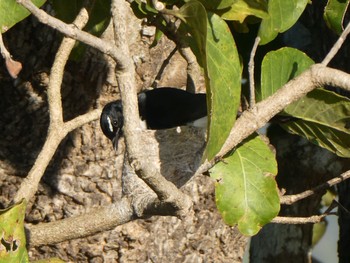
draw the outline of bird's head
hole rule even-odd
[[[122,136],[123,131],[122,130],[124,121],[123,119],[122,108],[122,104],[120,100],[116,101],[114,101],[109,103],[103,108],[102,113],[100,119],[100,125],[103,132],[105,136],[109,138],[112,141],[114,149],[117,150],[119,137]]]

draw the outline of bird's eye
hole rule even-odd
[[[114,120],[113,123],[112,121],[113,126],[117,126],[118,122]]]

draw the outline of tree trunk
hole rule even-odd
[[[338,185],[339,203],[343,206],[338,208],[339,218],[338,217],[339,229],[338,254],[339,259],[339,263],[349,262],[350,258],[350,215],[349,211],[350,211],[350,181],[345,181]]]
[[[46,258],[54,256],[71,262],[241,262],[247,241],[236,229],[225,225],[215,207],[213,181],[205,176],[200,176],[186,184],[182,189],[194,199],[194,212],[183,221],[173,217],[154,217],[144,220],[138,220],[118,227],[113,230],[82,239],[67,241],[58,244],[29,248],[31,260]],[[57,33],[29,18],[7,31],[4,37],[7,45],[15,59],[23,62],[24,70],[21,74],[21,80],[14,84],[1,64],[0,84],[1,88],[0,118],[2,127],[0,131],[0,202],[3,208],[11,201],[20,183],[33,164],[43,144],[47,132],[48,122],[47,106],[45,90],[48,82],[50,68],[59,42]],[[115,154],[110,142],[102,134],[97,120],[70,133],[61,144],[43,178],[35,199],[31,201],[26,217],[26,223],[37,223],[54,221],[92,211],[97,207],[112,203],[122,197],[121,176],[124,149],[122,145]],[[118,94],[114,81],[114,69],[110,59],[89,48],[80,62],[70,62],[66,67],[62,90],[65,121],[117,98]],[[130,15],[128,24],[130,28],[129,43],[137,69],[139,89],[150,86],[163,61],[174,48],[174,44],[163,37],[157,47],[150,49],[151,37],[140,35],[141,21]],[[170,60],[159,86],[183,87],[186,82],[186,62],[177,54]]]

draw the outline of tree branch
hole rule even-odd
[[[115,228],[116,226],[124,224],[134,219],[134,215],[130,200],[123,198],[117,202],[105,207],[99,208],[93,208],[91,212],[85,214],[48,223],[43,223],[36,225],[28,224],[26,226],[28,245],[31,246],[35,246],[53,244],[72,239],[80,238],[92,235],[97,233]]]
[[[331,214],[323,214],[321,215],[316,215],[308,217],[284,217],[278,216],[274,218],[271,222],[271,223],[286,224],[301,224],[318,223],[322,221],[324,217],[325,217]]]
[[[160,212],[159,207],[169,204],[178,211],[179,216],[186,214],[191,205],[190,198],[177,189],[175,185],[166,180],[153,166],[142,159],[144,149],[139,149],[138,145],[142,137],[142,133],[139,123],[134,67],[129,52],[126,39],[127,33],[125,25],[125,2],[121,0],[112,0],[112,8],[116,39],[116,46],[109,43],[80,30],[75,26],[66,24],[61,21],[50,16],[43,11],[39,9],[28,0],[17,0],[42,22],[56,29],[67,36],[85,43],[114,58],[118,64],[117,77],[123,103],[123,109],[125,121],[124,129],[129,160],[139,176],[158,196],[160,203],[153,203],[154,213]],[[256,104],[251,109],[244,112],[234,125],[226,142],[213,161],[206,162],[198,169],[197,174],[207,171],[227,153],[255,131],[263,126],[275,115],[288,105],[297,100],[315,88],[324,85],[338,86],[350,90],[350,75],[337,70],[325,67],[328,62],[325,58],[323,65],[317,64],[286,84],[272,96]],[[25,197],[28,201],[35,193],[40,179],[59,144],[68,132],[88,121],[98,118],[100,111],[97,110],[64,123],[62,117],[62,110],[60,89],[66,54],[58,52],[52,71],[53,80],[50,84],[48,93],[50,112],[50,124],[48,137],[41,152],[28,176],[23,182],[15,198],[15,202]],[[30,245],[35,245],[59,242],[65,240],[90,235],[129,221],[135,218],[134,212],[128,199],[123,199],[119,202],[107,207],[96,210],[92,213],[51,223],[27,226],[31,237]],[[325,215],[308,217],[308,223],[320,221]],[[81,220],[88,223],[82,228],[76,227]],[[284,217],[278,217],[272,221],[287,222]],[[46,234],[48,228],[52,229],[51,238]],[[288,223],[292,223],[299,220],[288,218]],[[64,228],[65,235],[57,237]]]
[[[347,26],[340,36],[337,41],[333,46],[327,55],[321,63],[321,64],[325,65],[325,66],[329,64],[329,63],[337,53],[339,51],[347,37],[350,32],[350,24],[349,22]]]
[[[119,68],[127,67],[130,62],[128,57],[124,55],[124,53],[119,50],[113,45],[110,43],[81,30],[74,25],[74,23],[69,25],[49,15],[45,12],[37,7],[29,0],[17,0],[17,3],[21,5],[30,11],[40,22],[49,26],[57,30],[66,36],[76,40],[78,40],[93,47],[110,56],[117,62]]]
[[[320,64],[315,64],[301,74],[284,85],[275,93],[261,102],[257,103],[255,107],[244,112],[242,114],[236,121],[225,143],[220,151],[213,160],[207,161],[203,163],[196,173],[196,174],[200,174],[208,170],[212,167],[219,161],[231,150],[235,148],[240,143],[255,131],[262,127],[274,116],[291,103],[299,99],[315,88],[327,85],[336,86],[346,90],[350,90],[350,75],[342,71],[330,68]]]
[[[189,197],[180,191],[177,187],[162,176],[153,163],[149,163],[144,159],[146,149],[140,149],[139,145],[142,145],[142,130],[140,126],[135,79],[135,70],[129,52],[126,36],[127,36],[125,14],[127,13],[125,0],[112,0],[112,10],[113,22],[115,30],[115,38],[117,46],[130,61],[127,67],[117,70],[117,78],[122,102],[124,122],[124,132],[128,156],[129,162],[139,176],[157,195],[160,201],[172,204],[178,216],[186,214],[192,203]]]
[[[249,72],[249,79],[250,95],[250,99],[249,108],[253,108],[254,107],[256,102],[255,97],[255,80],[254,75],[255,71],[254,68],[255,66],[254,59],[258,45],[260,41],[260,37],[256,37],[255,40],[250,56],[248,72]]]
[[[336,177],[327,181],[327,182],[320,185],[312,189],[304,191],[304,192],[298,194],[290,195],[285,195],[280,198],[280,203],[283,204],[290,205],[295,203],[296,202],[306,198],[316,193],[321,191],[326,190],[330,187],[331,187],[344,181],[349,178],[350,178],[350,171],[347,171]]]
[[[30,200],[35,194],[38,188],[39,183],[58,146],[65,136],[72,130],[80,126],[84,122],[90,121],[92,117],[98,117],[96,112],[87,116],[91,118],[86,118],[86,115],[79,117],[78,121],[70,121],[67,126],[63,121],[63,113],[61,95],[61,86],[64,72],[64,68],[69,57],[71,51],[75,44],[75,40],[68,38],[64,38],[55,57],[54,63],[51,70],[50,79],[47,91],[50,122],[47,137],[43,147],[36,160],[31,170],[21,184],[20,187],[15,196],[13,202],[18,202],[23,198]],[[86,9],[82,8],[74,21],[75,27],[83,28],[88,20],[88,14]],[[77,127],[71,124],[80,124]]]

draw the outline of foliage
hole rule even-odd
[[[327,24],[329,28],[333,29],[336,33],[340,34],[344,29],[343,24],[345,14],[349,4],[349,0],[344,1],[342,0],[329,0],[325,9],[324,15],[324,19]]]
[[[206,83],[208,103],[211,114],[209,129],[209,138],[208,138],[205,158],[212,159],[219,150],[226,139],[234,123],[240,99],[240,82],[241,68],[238,54],[232,34],[226,34],[229,30],[227,25],[218,15],[205,11],[204,7],[197,1],[190,1],[183,5],[176,14],[183,20],[188,27],[188,31],[193,35],[192,43],[197,46],[195,50],[199,50],[197,56],[202,63],[206,77]],[[226,66],[222,67],[223,62]]]
[[[274,40],[278,34],[284,32],[294,25],[307,5],[308,0],[220,0],[212,1],[206,0],[164,1],[166,9],[159,11],[148,1],[135,0],[130,4],[136,16],[147,19],[149,23],[155,25],[158,31],[170,36],[174,32],[169,32],[169,21],[164,19],[163,13],[180,19],[181,23],[177,33],[186,41],[195,54],[204,74],[208,97],[208,114],[210,118],[208,129],[208,137],[204,160],[213,160],[225,142],[235,122],[241,99],[241,73],[248,63],[240,58],[235,39],[237,35],[234,29],[238,22],[248,28],[252,24],[260,23],[257,35],[261,37],[261,46]],[[266,141],[255,135],[247,139],[210,170],[212,178],[216,180],[216,203],[225,221],[232,226],[237,224],[242,234],[255,235],[263,225],[271,221],[279,213],[279,202],[278,191],[274,177],[277,173],[277,164],[274,155]],[[350,112],[350,100],[325,89],[317,89],[298,101],[289,106],[279,114],[291,117],[292,121],[282,124],[287,131],[304,137],[314,143],[342,157],[350,157],[350,136],[348,127]],[[257,84],[257,99],[262,100],[271,95],[291,79],[300,74],[314,63],[307,55],[295,49],[283,48],[266,54],[261,66],[261,83]],[[22,257],[27,262],[23,224],[25,204],[21,203],[3,212],[1,221],[11,225],[2,224],[3,238],[7,243],[12,235],[11,243],[16,241],[16,255],[8,252],[15,247],[10,245],[7,250],[2,250],[2,257]],[[15,0],[0,1],[0,24],[3,32],[25,18],[29,13],[17,5]],[[110,1],[96,1],[97,3],[91,11],[92,15],[86,31],[100,36],[109,22]],[[324,15],[327,25],[337,33],[342,31],[342,24],[349,1],[329,0]],[[52,0],[53,5],[58,17],[67,22],[71,22],[82,5],[83,0],[69,1],[60,1]],[[43,5],[44,0],[32,1],[38,5]],[[247,34],[255,34],[252,30]]]
[[[228,30],[238,22],[247,25],[261,21],[258,33],[261,39],[260,45],[266,44],[275,39],[278,34],[286,31],[294,25],[308,4],[307,0],[300,1],[294,0],[283,1],[279,0],[261,1],[262,0],[222,1],[191,0],[189,1],[176,1],[166,6],[167,12],[181,19],[183,23],[180,27],[182,35],[191,35],[187,39],[203,70],[206,81],[210,119],[207,148],[204,158],[211,160],[220,150],[234,124],[236,114],[238,110],[241,93],[241,87],[238,81],[241,71],[241,65],[247,66],[247,61],[240,61],[234,38],[234,31]],[[226,222],[232,225],[237,224],[242,233],[249,235],[256,234],[261,226],[267,223],[278,213],[279,203],[276,186],[270,182],[274,180],[272,176],[265,176],[267,172],[277,174],[277,164],[269,158],[258,160],[258,169],[252,159],[251,152],[244,150],[250,142],[241,145],[232,153],[210,171],[212,177],[218,180],[216,187],[216,200],[218,208]],[[321,146],[343,157],[349,157],[349,136],[347,127],[348,117],[348,99],[325,90],[318,89],[299,101],[289,106],[280,114],[292,117],[294,121],[288,122],[282,125],[287,131],[300,135]],[[284,48],[266,55],[261,67],[261,84],[257,84],[257,96],[260,101],[271,95],[280,87],[312,65],[313,61],[300,51],[290,48]],[[132,5],[134,12],[146,17],[151,21],[157,21],[162,19],[162,15],[147,2],[136,1],[139,5]],[[325,10],[325,17],[331,17],[330,27],[338,31],[345,9],[343,4],[342,8],[330,14],[331,7]],[[259,156],[271,156],[269,147],[261,148],[253,144],[249,149],[259,150]],[[267,171],[262,168],[269,163],[273,167]],[[175,12],[171,9],[174,4],[179,7],[179,11]],[[326,114],[317,114],[321,108],[326,109]],[[157,27],[167,35],[166,27]],[[250,184],[254,181],[261,181],[260,185]],[[269,205],[265,205],[264,200],[272,201]],[[265,184],[269,185],[268,190],[263,190]],[[335,1],[329,1],[328,6],[333,5]],[[252,211],[259,211],[254,216]],[[305,112],[305,107],[311,110]],[[334,115],[339,117],[334,121]],[[208,31],[204,31],[207,24]],[[248,191],[247,185],[251,186]],[[166,25],[166,21],[161,22]]]
[[[30,13],[24,8],[16,3],[16,0],[7,0],[5,1],[0,1],[0,27],[1,31],[0,33],[6,32],[8,30],[17,23],[27,17]],[[46,1],[47,0],[33,0],[33,3],[38,6],[39,6],[43,5]]]
[[[292,26],[298,19],[305,8],[308,0],[289,0],[285,1],[275,0],[270,0],[268,3],[268,11],[269,17],[262,19],[258,34],[261,39],[261,44],[266,44],[274,39],[280,33],[284,32]]]
[[[27,202],[23,199],[21,202],[10,207],[4,210],[0,210],[0,230],[1,234],[0,253],[0,262],[16,263],[19,262],[29,262],[28,253],[26,247],[26,238],[24,226],[24,221]],[[52,258],[48,259],[35,261],[37,263],[62,263],[63,261],[57,258]]]
[[[111,17],[110,12],[111,0],[105,1],[95,1],[89,13],[90,13],[89,21],[85,27],[84,30],[96,36],[100,36],[104,32],[108,25]],[[83,0],[52,0],[52,4],[56,13],[56,17],[67,23],[72,23],[83,5]],[[82,43],[77,43],[76,47],[72,52],[70,58],[74,60],[80,60],[86,49],[86,45],[80,44]]]
[[[238,224],[238,228],[244,235],[255,235],[263,225],[271,221],[278,213],[280,208],[279,203],[278,189],[274,177],[277,173],[277,164],[273,152],[259,136],[255,135],[249,138],[221,162],[211,170],[212,177],[217,181],[216,186],[216,202],[219,210],[227,224],[232,225]]]
[[[350,143],[350,132],[348,127],[350,112],[350,99],[330,91],[319,88],[312,91],[303,98],[288,106],[280,115],[290,116],[297,119],[282,124],[282,127],[291,133],[300,135],[312,142],[336,154],[341,157],[349,157],[350,153],[349,149]],[[280,87],[312,65],[314,62],[307,56],[303,53],[297,50],[289,48],[283,48],[279,50],[270,52],[265,57],[262,64],[261,89],[261,100],[271,95]],[[277,76],[272,78],[269,76]]]
[[[0,258],[2,262],[28,262],[28,256],[26,248],[26,239],[24,229],[24,219],[26,206],[26,202],[22,200],[22,202],[6,209],[0,211],[0,232],[1,230]]]

